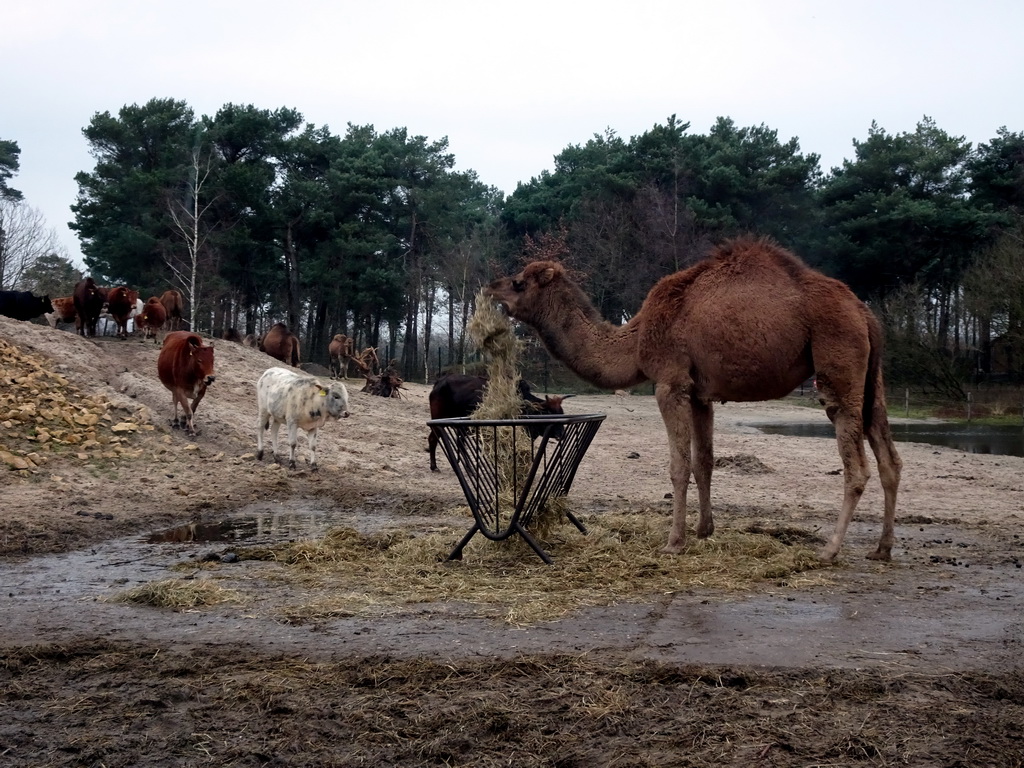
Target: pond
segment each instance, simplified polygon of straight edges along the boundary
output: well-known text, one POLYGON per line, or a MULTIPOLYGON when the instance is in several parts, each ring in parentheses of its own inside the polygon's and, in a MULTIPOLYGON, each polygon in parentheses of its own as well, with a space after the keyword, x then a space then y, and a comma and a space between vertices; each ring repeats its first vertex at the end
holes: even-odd
MULTIPOLYGON (((924 443, 948 447, 971 453, 1008 455, 1024 457, 1024 425, 981 425, 969 423, 941 422, 912 423, 896 423, 891 425, 894 439, 898 441, 924 443)), ((834 429, 829 421, 819 423, 775 424, 749 424, 767 434, 808 437, 835 438, 834 429)))

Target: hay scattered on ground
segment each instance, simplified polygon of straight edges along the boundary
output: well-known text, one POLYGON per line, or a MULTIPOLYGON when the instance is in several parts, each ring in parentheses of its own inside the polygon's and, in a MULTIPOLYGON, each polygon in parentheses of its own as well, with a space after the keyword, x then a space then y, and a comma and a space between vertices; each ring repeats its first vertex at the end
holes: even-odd
POLYGON ((408 529, 368 535, 346 528, 332 530, 324 539, 295 542, 271 548, 239 550, 241 559, 273 560, 289 567, 288 578, 323 588, 322 598, 292 609, 290 620, 317 621, 346 616, 381 616, 419 602, 456 602, 471 605, 478 614, 521 626, 555 620, 584 608, 632 601, 647 602, 663 595, 695 589, 710 589, 741 592, 763 586, 790 589, 828 582, 830 570, 823 570, 815 551, 801 544, 789 546, 770 534, 729 529, 707 540, 693 540, 686 554, 671 557, 658 553, 665 536, 665 518, 654 514, 604 515, 584 520, 590 534, 583 535, 570 525, 561 525, 546 544, 556 563, 546 566, 519 537, 496 543, 477 536, 466 548, 462 562, 444 562, 460 532, 453 531, 418 535, 408 529))
POLYGON ((110 602, 133 603, 177 610, 216 605, 227 602, 239 602, 243 599, 241 593, 223 587, 208 579, 187 580, 181 579, 168 579, 147 583, 119 593, 108 599, 110 602))

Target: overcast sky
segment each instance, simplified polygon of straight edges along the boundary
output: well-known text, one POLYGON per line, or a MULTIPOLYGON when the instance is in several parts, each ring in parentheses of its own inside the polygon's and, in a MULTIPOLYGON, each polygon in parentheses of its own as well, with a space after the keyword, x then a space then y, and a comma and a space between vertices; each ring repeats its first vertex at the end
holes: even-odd
POLYGON ((481 181, 508 193, 551 166, 556 153, 610 128, 626 140, 676 114, 695 133, 706 133, 718 116, 729 116, 740 126, 767 125, 784 141, 797 136, 803 153, 819 153, 824 171, 853 156, 853 139, 865 139, 872 121, 891 134, 911 131, 926 114, 943 130, 977 144, 991 140, 1001 126, 1024 131, 1024 3, 1019 0, 865 0, 857 3, 822 0, 687 0, 618 2, 393 0, 280 0, 140 2, 136 0, 36 0, 6 4, 3 15, 0 138, 19 143, 21 171, 10 182, 59 234, 73 260, 82 263, 78 240, 66 226, 77 191, 73 175, 94 165, 81 131, 95 114, 159 98, 183 99, 198 115, 212 115, 226 103, 295 108, 310 122, 343 136, 348 123, 373 124, 379 133, 399 126, 433 141, 447 136, 459 170, 476 170, 481 181))

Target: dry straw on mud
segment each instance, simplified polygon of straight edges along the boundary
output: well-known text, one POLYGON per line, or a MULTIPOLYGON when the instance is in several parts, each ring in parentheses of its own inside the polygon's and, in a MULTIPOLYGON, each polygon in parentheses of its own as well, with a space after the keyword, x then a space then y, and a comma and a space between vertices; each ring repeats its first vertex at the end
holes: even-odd
POLYGON ((684 555, 668 557, 658 551, 664 540, 666 520, 662 514, 647 512, 639 514, 608 514, 585 519, 589 534, 584 536, 569 524, 559 527, 551 537, 555 565, 545 565, 517 537, 501 547, 479 537, 468 544, 462 562, 441 562, 458 532, 446 531, 417 535, 408 529, 365 535, 348 528, 332 530, 324 539, 295 542, 275 547, 239 550, 240 558, 276 561, 288 567, 285 578, 319 590, 320 598, 289 609, 291 621, 302 622, 350 616, 382 616, 415 603, 444 602, 464 605, 469 612, 520 626, 555 620, 586 607, 630 602, 648 602, 666 594, 698 589, 746 591, 762 586, 789 589, 827 581, 830 571, 819 571, 821 563, 810 546, 784 544, 773 529, 763 528, 757 533, 729 529, 706 540, 695 540, 684 555))
POLYGON ((240 593, 223 587, 207 579, 188 580, 180 579, 168 579, 144 584, 117 594, 110 598, 110 602, 134 603, 155 607, 179 610, 239 601, 241 597, 240 593))

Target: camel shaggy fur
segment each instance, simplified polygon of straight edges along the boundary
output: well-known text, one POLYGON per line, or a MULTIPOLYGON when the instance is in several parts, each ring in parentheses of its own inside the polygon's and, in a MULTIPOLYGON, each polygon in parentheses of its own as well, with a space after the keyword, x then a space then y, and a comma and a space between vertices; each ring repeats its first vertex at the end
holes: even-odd
POLYGON ((896 500, 902 465, 890 433, 881 365, 882 329, 876 317, 845 285, 806 266, 798 258, 768 239, 742 238, 721 244, 708 259, 660 280, 649 293, 637 314, 621 327, 604 321, 581 289, 569 279, 560 263, 547 261, 531 262, 521 273, 491 282, 484 293, 504 305, 510 315, 535 329, 550 353, 586 380, 605 389, 629 388, 648 380, 655 382, 655 396, 668 433, 674 517, 664 553, 680 553, 686 545, 686 491, 692 470, 699 496, 698 538, 714 532, 710 496, 713 455, 713 401, 761 401, 783 397, 814 373, 827 415, 834 425, 844 470, 844 497, 836 528, 820 557, 834 561, 870 474, 862 440, 866 437, 876 457, 884 498, 882 535, 871 559, 890 560, 894 534, 896 500))

